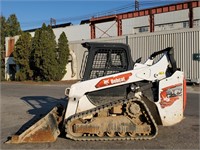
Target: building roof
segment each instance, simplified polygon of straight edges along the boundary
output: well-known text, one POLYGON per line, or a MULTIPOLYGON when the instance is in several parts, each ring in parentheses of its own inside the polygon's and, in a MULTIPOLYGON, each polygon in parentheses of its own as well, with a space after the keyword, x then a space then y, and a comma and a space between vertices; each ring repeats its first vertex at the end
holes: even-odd
POLYGON ((90 23, 90 19, 85 19, 87 20, 81 20, 80 24, 86 24, 90 23))
MULTIPOLYGON (((52 26, 52 29, 64 27, 74 25, 70 22, 66 23, 55 25, 52 26)), ((41 29, 39 28, 33 28, 35 29, 24 30, 24 32, 33 32, 38 29, 41 29)))

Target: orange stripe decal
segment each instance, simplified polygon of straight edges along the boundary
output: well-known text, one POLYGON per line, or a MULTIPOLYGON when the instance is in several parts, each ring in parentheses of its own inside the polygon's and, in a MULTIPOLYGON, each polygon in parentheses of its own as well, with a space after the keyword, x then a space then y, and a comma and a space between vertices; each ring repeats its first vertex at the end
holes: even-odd
POLYGON ((132 73, 128 73, 124 74, 113 77, 106 78, 101 80, 97 83, 95 87, 98 88, 107 86, 116 84, 120 83, 125 82, 129 79, 130 76, 132 76, 132 73))
POLYGON ((169 107, 170 106, 177 100, 179 100, 182 95, 183 95, 182 90, 182 83, 178 83, 180 84, 177 84, 165 87, 164 89, 163 87, 161 93, 160 91, 161 103, 160 101, 161 108, 169 107))

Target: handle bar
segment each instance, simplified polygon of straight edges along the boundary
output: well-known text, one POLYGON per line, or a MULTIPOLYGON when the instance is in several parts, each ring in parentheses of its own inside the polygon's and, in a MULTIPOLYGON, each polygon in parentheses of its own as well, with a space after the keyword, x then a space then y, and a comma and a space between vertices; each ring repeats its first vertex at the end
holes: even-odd
POLYGON ((170 69, 173 74, 177 69, 177 65, 176 62, 174 58, 174 48, 172 47, 168 47, 168 48, 155 52, 152 54, 151 54, 150 58, 151 60, 155 58, 154 57, 160 54, 167 52, 167 56, 169 61, 171 65, 170 69))
POLYGON ((163 53, 166 52, 167 52, 168 56, 169 55, 174 52, 170 52, 173 51, 173 47, 168 47, 168 48, 155 52, 150 55, 150 59, 152 59, 158 55, 163 53))

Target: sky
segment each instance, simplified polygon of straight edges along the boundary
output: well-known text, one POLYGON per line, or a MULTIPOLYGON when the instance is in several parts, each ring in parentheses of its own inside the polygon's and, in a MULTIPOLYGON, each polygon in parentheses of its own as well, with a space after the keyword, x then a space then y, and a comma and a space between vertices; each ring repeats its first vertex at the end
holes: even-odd
MULTIPOLYGON (((134 0, 72 0, 17 0, 0 0, 1 4, 1 15, 7 18, 12 14, 16 14, 17 18, 20 23, 22 30, 26 30, 41 27, 43 23, 50 24, 50 18, 56 19, 56 24, 66 23, 70 22, 73 24, 79 24, 81 20, 88 19, 93 16, 97 16, 104 15, 111 13, 119 13, 123 11, 126 12, 134 10, 134 0)), ((182 0, 138 0, 140 4, 140 9, 146 8, 153 7, 157 5, 163 5, 169 3, 176 3, 182 0)))

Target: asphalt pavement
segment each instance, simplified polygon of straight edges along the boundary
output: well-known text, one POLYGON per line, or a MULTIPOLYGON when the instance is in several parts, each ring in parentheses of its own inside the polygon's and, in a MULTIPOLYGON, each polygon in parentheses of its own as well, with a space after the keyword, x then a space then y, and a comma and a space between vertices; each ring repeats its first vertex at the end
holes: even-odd
POLYGON ((65 88, 70 86, 71 83, 32 83, 10 82, 1 82, 1 113, 0 111, 1 118, 1 149, 68 149, 200 149, 199 142, 199 112, 200 90, 199 86, 187 86, 187 106, 185 112, 185 119, 181 122, 171 127, 167 127, 159 126, 159 132, 156 138, 146 141, 87 141, 83 142, 75 141, 68 139, 64 137, 58 137, 57 141, 52 143, 34 144, 4 144, 8 137, 15 133, 21 126, 33 118, 34 116, 44 114, 48 112, 54 106, 58 103, 66 103, 64 92, 65 88))

